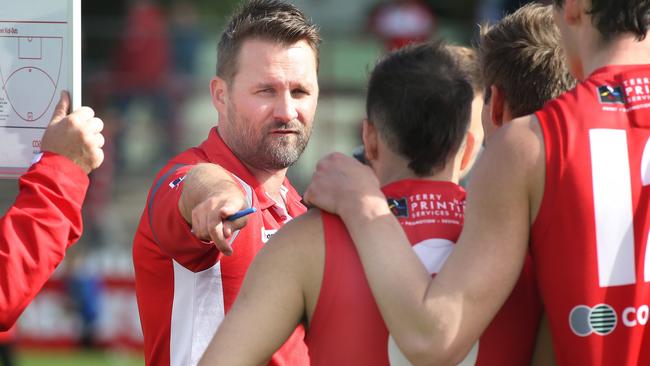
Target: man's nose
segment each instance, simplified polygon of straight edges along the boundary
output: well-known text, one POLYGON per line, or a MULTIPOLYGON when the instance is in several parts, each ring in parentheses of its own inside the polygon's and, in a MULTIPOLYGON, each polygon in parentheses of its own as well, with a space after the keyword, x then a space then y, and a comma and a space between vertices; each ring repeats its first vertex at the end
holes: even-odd
POLYGON ((282 94, 278 97, 275 105, 274 114, 275 119, 282 122, 287 123, 298 118, 298 113, 296 105, 297 101, 293 97, 290 92, 287 92, 282 94))

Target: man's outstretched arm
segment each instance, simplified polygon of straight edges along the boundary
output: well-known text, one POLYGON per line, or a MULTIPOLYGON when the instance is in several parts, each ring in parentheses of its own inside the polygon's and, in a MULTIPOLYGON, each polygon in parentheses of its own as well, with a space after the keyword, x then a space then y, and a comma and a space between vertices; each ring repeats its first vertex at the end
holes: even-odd
POLYGON ((411 248, 400 226, 387 207, 386 202, 368 168, 342 156, 331 157, 319 165, 312 184, 305 195, 307 201, 342 217, 355 243, 371 288, 387 326, 401 349, 413 364, 451 364, 459 362, 479 337, 508 296, 519 275, 527 248, 531 212, 529 187, 533 181, 543 180, 544 152, 536 122, 529 117, 510 124, 495 135, 491 144, 479 161, 469 190, 464 230, 452 254, 433 281, 411 248))
POLYGON ((305 283, 312 282, 313 273, 322 273, 324 253, 320 215, 310 212, 292 221, 276 233, 254 260, 247 272, 245 281, 232 308, 225 318, 203 356, 199 365, 264 365, 282 345, 306 316, 305 283))

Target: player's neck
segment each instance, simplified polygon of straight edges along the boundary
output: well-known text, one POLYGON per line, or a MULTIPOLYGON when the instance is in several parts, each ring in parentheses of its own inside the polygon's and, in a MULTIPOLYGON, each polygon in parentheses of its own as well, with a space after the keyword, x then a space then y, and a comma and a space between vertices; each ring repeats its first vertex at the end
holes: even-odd
POLYGON ((629 34, 617 37, 607 43, 597 42, 592 42, 592 53, 585 49, 583 60, 584 76, 587 77, 596 70, 607 65, 631 65, 650 64, 650 37, 646 37, 643 41, 636 40, 634 36, 629 34))
POLYGON ((413 179, 440 181, 449 181, 454 183, 458 183, 460 173, 458 168, 453 164, 449 163, 441 170, 432 175, 424 176, 418 176, 409 168, 407 162, 390 164, 384 163, 373 164, 373 168, 377 176, 381 186, 384 186, 391 183, 402 180, 413 179))

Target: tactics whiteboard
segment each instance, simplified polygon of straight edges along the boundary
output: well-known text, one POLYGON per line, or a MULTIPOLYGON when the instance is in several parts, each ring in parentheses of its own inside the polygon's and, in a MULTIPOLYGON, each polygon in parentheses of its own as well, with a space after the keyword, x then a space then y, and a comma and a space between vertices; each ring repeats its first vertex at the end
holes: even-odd
POLYGON ((49 122, 62 90, 67 90, 71 93, 73 110, 81 106, 81 0, 0 0, 0 178, 18 177, 27 170, 33 157, 40 152, 40 144, 42 135, 49 122))

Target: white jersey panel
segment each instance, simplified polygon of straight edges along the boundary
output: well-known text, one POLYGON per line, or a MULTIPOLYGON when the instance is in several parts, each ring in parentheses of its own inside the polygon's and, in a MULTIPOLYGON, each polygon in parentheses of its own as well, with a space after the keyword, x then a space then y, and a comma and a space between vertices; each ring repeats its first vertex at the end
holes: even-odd
POLYGON ((173 260, 174 274, 174 294, 170 334, 170 365, 175 366, 192 366, 197 365, 205 350, 225 316, 225 312, 220 262, 206 270, 195 273, 173 260))

